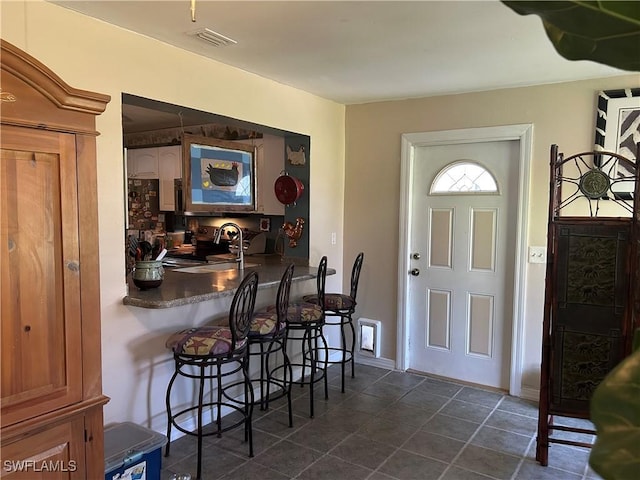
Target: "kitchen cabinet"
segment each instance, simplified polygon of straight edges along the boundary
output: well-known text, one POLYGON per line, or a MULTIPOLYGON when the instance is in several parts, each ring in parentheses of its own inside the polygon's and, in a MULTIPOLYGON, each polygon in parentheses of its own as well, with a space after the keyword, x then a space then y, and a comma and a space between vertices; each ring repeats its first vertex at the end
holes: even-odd
POLYGON ((159 176, 159 202, 161 211, 175 211, 174 179, 182 178, 182 145, 174 145, 176 146, 158 147, 159 176))
POLYGON ((128 178, 144 179, 159 179, 159 206, 161 211, 175 211, 174 179, 178 178, 182 178, 182 145, 173 145, 173 146, 130 149, 127 152, 127 174, 128 178))
POLYGON ((131 149, 127 150, 127 174, 129 178, 154 179, 159 179, 159 153, 157 147, 152 147, 148 148, 131 149))
POLYGON ((275 195, 274 188, 274 183, 284 170, 284 138, 269 135, 265 135, 257 147, 256 161, 257 179, 256 212, 265 215, 276 215, 283 216, 285 208, 283 204, 279 202, 275 195))
POLYGON ((109 400, 101 393, 101 338, 98 233, 95 117, 104 111, 110 97, 72 88, 37 60, 1 39, 0 78, 3 100, 0 116, 0 171, 1 339, 1 384, 0 447, 5 477, 6 466, 23 459, 33 461, 33 469, 10 473, 11 478, 51 478, 52 471, 36 471, 43 462, 51 460, 58 470, 55 478, 102 478, 104 474, 103 429, 102 407, 109 400))

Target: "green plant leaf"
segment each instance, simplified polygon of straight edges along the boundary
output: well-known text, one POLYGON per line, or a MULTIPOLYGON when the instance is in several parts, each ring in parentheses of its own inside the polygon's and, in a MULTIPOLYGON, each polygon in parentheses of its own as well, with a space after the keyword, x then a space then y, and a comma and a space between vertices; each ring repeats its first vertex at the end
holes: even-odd
POLYGON ((504 4, 520 15, 536 14, 540 17, 548 37, 559 54, 568 60, 589 60, 624 70, 640 71, 640 2, 636 1, 503 1, 504 4))
POLYGON ((640 469, 640 350, 636 350, 611 371, 595 390, 590 406, 591 419, 596 427, 597 437, 589 459, 590 466, 606 480, 625 480, 636 478, 640 469))

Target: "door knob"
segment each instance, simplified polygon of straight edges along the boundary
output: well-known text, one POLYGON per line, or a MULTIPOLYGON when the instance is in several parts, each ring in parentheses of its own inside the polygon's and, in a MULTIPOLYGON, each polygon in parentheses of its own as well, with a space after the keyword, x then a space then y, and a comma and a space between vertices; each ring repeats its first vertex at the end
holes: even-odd
POLYGON ((418 276, 420 274, 420 270, 417 268, 415 268, 410 271, 410 274, 414 276, 418 276))
POLYGON ((413 253, 412 256, 413 259, 418 260, 422 257, 421 256, 420 253, 413 253))

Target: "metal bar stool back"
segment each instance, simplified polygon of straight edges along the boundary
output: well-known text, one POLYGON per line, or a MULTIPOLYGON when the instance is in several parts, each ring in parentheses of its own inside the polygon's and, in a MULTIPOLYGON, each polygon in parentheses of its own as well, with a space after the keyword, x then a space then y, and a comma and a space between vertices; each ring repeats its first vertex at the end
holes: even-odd
POLYGON ((327 343, 323 333, 323 327, 325 322, 324 305, 327 264, 327 257, 323 256, 319 264, 317 275, 317 292, 318 303, 301 302, 290 304, 287 313, 287 341, 301 341, 301 356, 299 362, 292 362, 292 367, 301 368, 301 376, 299 380, 291 382, 302 386, 309 385, 310 408, 310 417, 314 418, 314 384, 324 379, 325 399, 328 399, 327 365, 328 357, 327 343), (303 336, 293 336, 292 332, 301 332, 303 336), (310 376, 305 375, 308 369, 310 376))
MULTIPOLYGON (((357 256, 352 267, 350 291, 349 295, 338 293, 326 293, 324 300, 324 312, 326 317, 338 317, 338 320, 325 319, 325 325, 329 326, 334 325, 340 327, 341 343, 341 347, 328 347, 328 351, 337 351, 340 355, 339 360, 329 361, 329 364, 341 364, 341 390, 343 394, 345 390, 345 365, 351 362, 351 378, 355 377, 355 370, 354 366, 355 362, 354 355, 356 334, 352 316, 355 312, 357 303, 356 299, 360 274, 362 267, 365 253, 361 252, 357 256), (347 345, 346 327, 348 326, 351 332, 349 345, 347 345)), ((316 295, 304 296, 304 300, 308 302, 320 304, 316 295)))
POLYGON ((276 296, 275 313, 272 306, 255 313, 251 323, 249 335, 249 344, 257 346, 259 351, 250 351, 250 357, 260 357, 260 378, 251 381, 259 384, 259 396, 253 404, 260 404, 261 410, 268 409, 270 401, 287 396, 289 419, 289 426, 293 427, 293 421, 291 403, 291 391, 292 369, 286 349, 286 322, 294 264, 290 263, 286 268, 281 279, 276 296), (272 367, 269 362, 280 352, 282 356, 282 362, 272 367), (276 387, 273 393, 272 385, 276 387))
POLYGON ((253 395, 248 369, 249 361, 249 345, 248 337, 256 299, 258 276, 255 271, 246 275, 234 295, 229 313, 228 326, 205 326, 186 329, 175 333, 168 338, 166 346, 174 352, 175 370, 168 384, 166 396, 166 403, 168 422, 167 432, 168 442, 166 447, 165 456, 170 455, 171 435, 172 426, 185 434, 197 436, 197 479, 201 479, 202 449, 203 437, 213 435, 221 436, 221 433, 243 425, 245 432, 245 440, 249 445, 249 456, 253 457, 253 446, 251 420, 252 415, 253 395), (182 409, 174 413, 171 407, 171 391, 177 376, 198 380, 198 395, 197 404, 182 409), (213 430, 204 433, 203 412, 204 407, 215 409, 215 421, 213 430), (178 423, 178 418, 196 411, 196 431, 189 430, 178 423), (215 383, 216 387, 209 392, 210 401, 205 402, 204 388, 206 379, 215 383), (224 418, 229 420, 223 424, 222 409, 231 410, 234 414, 224 418))

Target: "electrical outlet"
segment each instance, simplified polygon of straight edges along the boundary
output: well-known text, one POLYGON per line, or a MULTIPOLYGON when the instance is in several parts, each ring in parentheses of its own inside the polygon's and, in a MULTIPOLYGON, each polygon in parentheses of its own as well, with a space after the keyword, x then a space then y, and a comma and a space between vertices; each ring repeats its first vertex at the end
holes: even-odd
POLYGON ((337 237, 336 232, 332 232, 331 235, 331 243, 332 245, 336 245, 337 241, 337 237))
POLYGON ((529 263, 546 263, 546 247, 529 246, 529 254, 528 259, 529 263))

